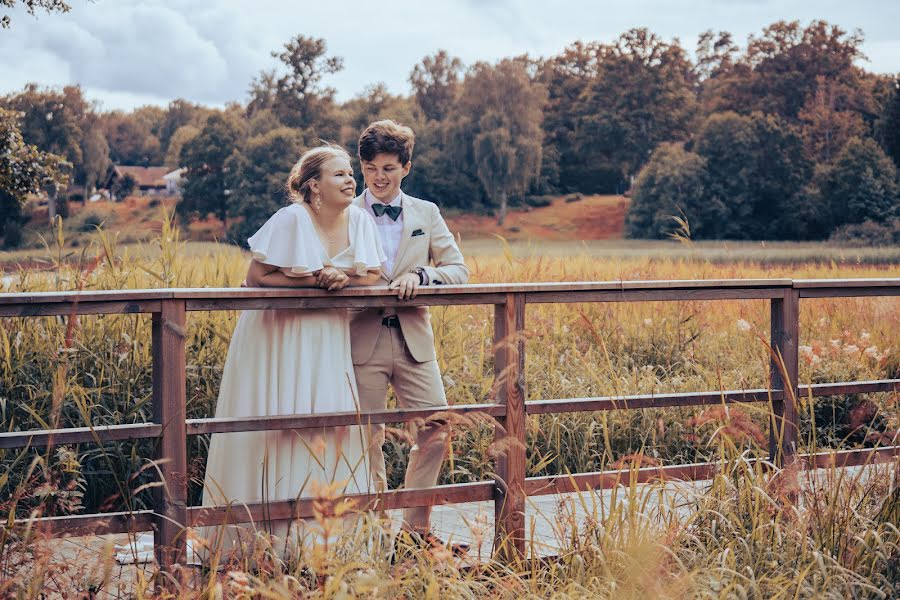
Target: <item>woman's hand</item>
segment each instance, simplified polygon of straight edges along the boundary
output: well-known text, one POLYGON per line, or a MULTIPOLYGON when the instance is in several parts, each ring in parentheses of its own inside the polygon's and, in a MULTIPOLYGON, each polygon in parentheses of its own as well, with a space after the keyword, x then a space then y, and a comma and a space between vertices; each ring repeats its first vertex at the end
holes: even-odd
POLYGON ((316 285, 321 288, 331 291, 340 290, 347 286, 350 282, 349 276, 341 270, 331 267, 326 267, 319 271, 316 281, 316 285))

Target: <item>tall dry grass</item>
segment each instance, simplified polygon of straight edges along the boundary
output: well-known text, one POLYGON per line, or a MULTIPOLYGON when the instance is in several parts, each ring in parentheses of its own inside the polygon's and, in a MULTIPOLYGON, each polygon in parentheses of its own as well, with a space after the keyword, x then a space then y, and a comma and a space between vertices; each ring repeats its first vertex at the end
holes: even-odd
MULTIPOLYGON (((899 570, 897 472, 807 486, 798 494, 777 494, 778 481, 749 462, 767 456, 768 405, 758 404, 730 408, 629 410, 529 417, 527 433, 528 475, 567 474, 629 465, 719 461, 721 472, 705 494, 691 497, 687 506, 662 505, 652 515, 640 510, 652 488, 632 486, 616 492, 631 497, 613 508, 595 506, 596 518, 565 524, 562 561, 550 565, 488 566, 463 571, 445 556, 427 554, 404 568, 392 567, 380 538, 381 523, 370 523, 341 552, 318 558, 326 573, 259 557, 232 567, 238 579, 209 575, 203 595, 311 596, 460 597, 638 597, 888 597, 899 570)), ((763 301, 531 305, 526 314, 526 385, 529 399, 664 392, 761 388, 768 386, 768 305, 763 301)), ((6 431, 149 421, 151 413, 149 317, 140 315, 3 319, 0 324, 0 422, 6 431)), ((9 517, 148 508, 153 475, 151 443, 136 441, 0 452, 0 512, 9 517)), ((121 250, 112 236, 99 231, 95 243, 68 256, 61 228, 47 245, 47 270, 23 270, 3 277, 4 292, 238 285, 245 273, 247 258, 233 247, 218 247, 198 256, 180 241, 178 230, 168 225, 148 248, 121 250)), ((804 300, 801 315, 801 382, 899 378, 900 302, 893 298, 804 300)), ((818 264, 766 267, 756 263, 719 264, 688 258, 647 257, 600 261, 586 254, 561 257, 516 257, 508 247, 499 255, 472 259, 473 282, 587 281, 591 280, 897 276, 895 267, 818 264)), ((432 310, 439 360, 449 400, 456 404, 489 401, 493 380, 490 307, 440 307, 432 310)), ((805 451, 895 443, 900 420, 896 393, 801 400, 801 440, 805 451)), ((212 416, 221 372, 236 313, 190 313, 188 337, 188 417, 212 416)), ((442 480, 455 483, 492 478, 492 427, 477 424, 455 432, 442 480)), ((30 598, 41 568, 22 574, 10 549, 30 549, 29 538, 5 527, 0 569, 10 590, 30 598)), ((394 487, 402 481, 409 437, 395 434, 387 441, 389 479, 394 487)), ((208 438, 193 436, 190 449, 193 503, 198 501, 208 438)))

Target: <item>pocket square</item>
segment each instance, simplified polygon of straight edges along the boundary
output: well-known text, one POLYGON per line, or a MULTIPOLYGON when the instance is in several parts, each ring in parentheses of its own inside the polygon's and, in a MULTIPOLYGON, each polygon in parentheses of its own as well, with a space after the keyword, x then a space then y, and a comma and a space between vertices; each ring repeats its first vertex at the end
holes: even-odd
POLYGON ((412 232, 411 237, 419 236, 424 235, 424 231, 421 229, 417 229, 412 232))

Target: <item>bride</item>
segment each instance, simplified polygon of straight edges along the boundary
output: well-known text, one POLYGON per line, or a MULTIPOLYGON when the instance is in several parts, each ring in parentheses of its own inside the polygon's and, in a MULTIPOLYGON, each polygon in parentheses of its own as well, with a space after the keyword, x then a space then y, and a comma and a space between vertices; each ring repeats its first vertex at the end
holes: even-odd
MULTIPOLYGON (((341 147, 329 145, 308 150, 292 169, 287 182, 292 204, 276 212, 248 241, 252 257, 246 280, 247 286, 316 287, 336 291, 350 285, 372 285, 378 281, 384 255, 374 222, 364 210, 350 204, 357 191, 349 156, 341 147)), ((284 309, 245 311, 240 316, 229 347, 216 408, 216 417, 246 417, 359 410, 351 357, 348 310, 344 309, 284 309)), ((241 504, 292 499, 311 495, 329 485, 344 493, 370 492, 369 468, 361 426, 315 429, 221 433, 212 435, 204 483, 202 506, 231 506, 231 513, 247 517, 241 504)), ((290 556, 306 534, 303 521, 282 520, 201 528, 200 537, 208 551, 222 554, 251 552, 255 532, 265 529, 272 535, 279 555, 290 556)))

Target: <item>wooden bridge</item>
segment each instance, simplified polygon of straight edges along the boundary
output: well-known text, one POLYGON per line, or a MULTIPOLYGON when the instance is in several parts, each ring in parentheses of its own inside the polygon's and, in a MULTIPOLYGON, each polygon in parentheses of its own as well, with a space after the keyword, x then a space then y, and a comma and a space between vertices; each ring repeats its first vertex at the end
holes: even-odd
MULTIPOLYGON (((823 280, 758 279, 675 281, 635 281, 442 286, 422 288, 414 300, 400 301, 384 287, 350 288, 333 294, 314 289, 176 289, 58 293, 0 294, 0 317, 148 313, 152 314, 153 423, 0 433, 0 448, 40 447, 61 444, 152 438, 157 440, 155 455, 163 485, 154 488, 153 510, 42 518, 29 521, 55 536, 154 531, 156 558, 161 569, 170 570, 186 554, 184 528, 240 521, 313 517, 312 499, 305 499, 249 504, 246 511, 188 506, 187 436, 207 433, 331 427, 359 423, 397 423, 423 419, 439 412, 470 413, 476 410, 495 418, 504 427, 495 433, 519 441, 496 460, 496 480, 352 496, 361 507, 378 503, 384 510, 493 500, 495 511, 495 553, 507 560, 525 554, 525 497, 612 487, 631 476, 629 469, 543 477, 526 477, 525 424, 527 415, 770 401, 773 408, 770 430, 770 458, 777 466, 802 455, 808 467, 860 465, 892 459, 900 453, 900 446, 799 455, 797 398, 900 390, 900 379, 800 385, 797 378, 800 299, 900 295, 900 278, 823 280), (194 311, 397 306, 401 305, 494 305, 494 337, 495 403, 459 405, 441 409, 394 409, 363 413, 304 414, 233 419, 185 419, 186 379, 185 337, 187 312, 194 311), (769 388, 762 389, 579 398, 525 400, 524 353, 525 306, 544 303, 728 300, 761 299, 770 301, 772 357, 769 388)), ((717 467, 713 462, 638 469, 639 483, 662 478, 693 480, 710 478, 717 467)))

